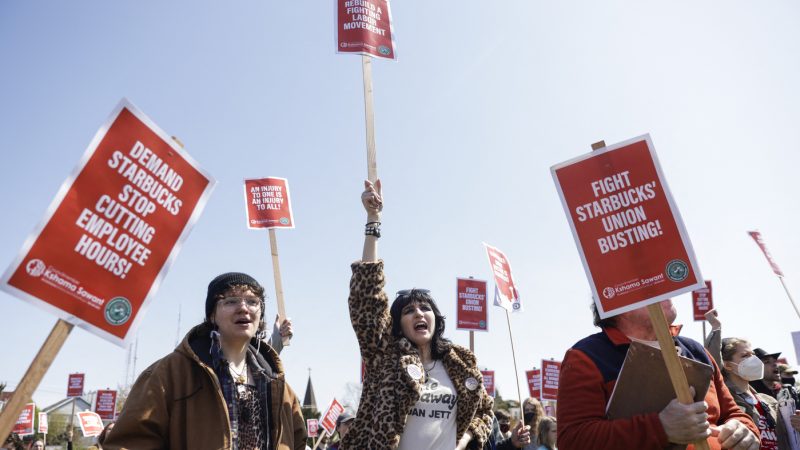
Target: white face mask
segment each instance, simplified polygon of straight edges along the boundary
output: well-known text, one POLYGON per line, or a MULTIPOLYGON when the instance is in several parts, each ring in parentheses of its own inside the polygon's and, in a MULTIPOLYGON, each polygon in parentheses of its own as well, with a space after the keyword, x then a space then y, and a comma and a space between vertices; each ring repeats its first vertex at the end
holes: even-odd
POLYGON ((740 377, 747 381, 753 381, 762 379, 764 374, 764 363, 755 355, 750 355, 737 364, 735 363, 731 363, 737 366, 737 372, 740 377))

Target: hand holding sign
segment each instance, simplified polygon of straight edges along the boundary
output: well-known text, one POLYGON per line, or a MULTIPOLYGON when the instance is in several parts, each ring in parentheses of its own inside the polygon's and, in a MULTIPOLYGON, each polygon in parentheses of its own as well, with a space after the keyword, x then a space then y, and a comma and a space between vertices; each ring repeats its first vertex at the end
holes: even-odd
POLYGON ((291 338, 293 335, 293 330, 292 323, 290 318, 281 319, 279 315, 276 315, 275 321, 273 329, 273 333, 277 333, 283 338, 291 338))
POLYGON ((364 185, 365 189, 361 197, 363 205, 370 219, 374 218, 379 219, 383 208, 382 185, 379 178, 374 184, 368 180, 365 180, 364 185))
MULTIPOLYGON (((670 442, 680 444, 687 444, 704 440, 711 434, 710 427, 706 414, 707 406, 704 401, 696 402, 689 404, 683 404, 674 398, 658 415, 659 419, 670 442)), ((694 387, 689 387, 693 398, 695 394, 694 387)))
POLYGON ((362 261, 367 262, 377 261, 377 241, 380 236, 381 214, 383 207, 382 186, 381 182, 378 178, 374 184, 369 180, 365 180, 364 185, 364 190, 361 195, 362 204, 367 214, 367 223, 365 229, 365 238, 362 253, 362 261))
POLYGON ((530 443, 530 426, 524 424, 523 421, 519 421, 511 433, 512 445, 516 448, 522 448, 530 443))

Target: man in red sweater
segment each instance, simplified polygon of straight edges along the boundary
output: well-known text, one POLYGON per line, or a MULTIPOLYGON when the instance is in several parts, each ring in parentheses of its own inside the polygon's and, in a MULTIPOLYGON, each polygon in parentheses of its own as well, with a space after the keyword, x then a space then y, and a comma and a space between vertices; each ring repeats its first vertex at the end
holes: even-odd
MULTIPOLYGON (((711 449, 757 450, 760 446, 758 430, 749 416, 741 412, 724 383, 720 370, 698 342, 676 335, 674 344, 681 355, 714 366, 714 375, 704 401, 686 405, 674 399, 661 411, 624 419, 608 420, 605 411, 631 340, 641 341, 657 346, 657 340, 646 307, 601 320, 595 313, 595 325, 602 327, 602 332, 588 337, 575 344, 565 355, 560 373, 558 403, 558 446, 560 450, 643 450, 668 448, 673 444, 685 444, 706 439, 711 449)), ((660 303, 669 324, 676 319, 676 311, 670 299, 660 303)), ((646 379, 641 387, 646 390, 646 379)))

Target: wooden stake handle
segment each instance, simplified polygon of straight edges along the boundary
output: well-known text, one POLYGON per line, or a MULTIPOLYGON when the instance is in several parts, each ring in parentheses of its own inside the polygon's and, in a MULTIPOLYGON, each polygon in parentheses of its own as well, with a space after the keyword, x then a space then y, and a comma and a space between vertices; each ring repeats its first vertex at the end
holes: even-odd
MULTIPOLYGON (((669 326, 659 303, 646 306, 648 311, 653 328, 656 333, 661 351, 665 362, 670 379, 677 395, 678 401, 684 404, 690 404, 694 402, 685 373, 679 359, 672 336, 669 331, 669 326)), ((710 450, 706 440, 697 442, 693 444, 697 450, 710 450)))
POLYGON ((469 332, 469 346, 470 352, 474 353, 474 332, 475 331, 471 330, 469 332))
MULTIPOLYGON (((281 321, 286 318, 285 305, 280 270, 276 233, 274 228, 269 228, 269 236, 273 268, 277 308, 279 319, 281 321)), ((291 336, 281 338, 284 346, 289 346, 291 338, 291 336)))
POLYGON ((366 140, 368 172, 368 178, 373 184, 377 179, 376 147, 375 144, 374 119, 373 96, 373 90, 371 66, 371 57, 362 54, 362 68, 364 92, 365 112, 366 140))
POLYGON ((511 347, 514 366, 514 370, 519 403, 520 413, 520 417, 523 417, 522 403, 521 391, 519 387, 519 371, 518 373, 516 358, 514 344, 510 321, 510 317, 507 309, 503 308, 505 311, 507 322, 511 347))
POLYGON ((63 345, 74 325, 59 319, 34 359, 6 405, 0 414, 0 437, 4 443, 14 426, 24 406, 28 402, 63 345))
POLYGON ((312 450, 316 450, 324 437, 326 436, 327 432, 327 430, 325 430, 324 427, 312 450))

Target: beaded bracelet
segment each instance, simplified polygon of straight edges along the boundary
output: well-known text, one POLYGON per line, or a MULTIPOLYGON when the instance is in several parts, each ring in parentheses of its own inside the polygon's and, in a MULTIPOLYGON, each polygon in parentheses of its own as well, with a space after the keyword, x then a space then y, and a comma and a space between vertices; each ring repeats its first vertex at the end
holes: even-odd
POLYGON ((380 227, 381 223, 379 222, 368 222, 365 226, 365 235, 369 236, 373 236, 377 238, 381 238, 380 227))

